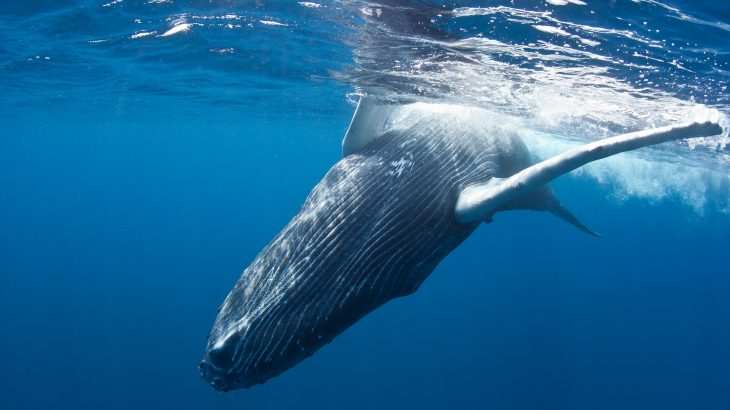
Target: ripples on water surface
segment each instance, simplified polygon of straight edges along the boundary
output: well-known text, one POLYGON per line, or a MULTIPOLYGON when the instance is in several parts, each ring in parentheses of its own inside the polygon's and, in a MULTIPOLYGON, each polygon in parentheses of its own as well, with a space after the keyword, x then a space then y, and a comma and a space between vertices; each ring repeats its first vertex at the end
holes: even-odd
POLYGON ((595 240, 544 214, 505 213, 451 254, 417 293, 381 308, 310 359, 261 387, 220 396, 198 378, 197 367, 217 307, 241 270, 289 218, 338 155, 338 145, 360 92, 378 92, 396 99, 422 99, 477 105, 508 118, 539 157, 591 139, 671 123, 713 109, 730 116, 730 6, 727 1, 473 1, 435 2, 148 0, 5 1, 0 6, 0 348, 6 355, 0 381, 0 408, 102 409, 165 408, 396 408, 727 409, 730 402, 727 248, 730 184, 730 147, 727 136, 667 144, 591 164, 576 179, 560 178, 554 185, 564 202, 605 238, 595 240))
MULTIPOLYGON (((378 92, 400 98, 426 98, 480 106, 511 117, 537 156, 547 156, 583 140, 680 121, 710 107, 727 115, 730 111, 730 56, 728 7, 715 2, 597 1, 405 1, 385 0, 377 2, 347 1, 308 2, 278 1, 89 0, 80 2, 56 1, 16 2, 4 5, 3 26, 0 32, 0 77, 8 116, 39 109, 84 115, 107 111, 136 116, 160 116, 160 107, 171 106, 192 114, 213 107, 257 115, 277 115, 283 111, 329 114, 350 112, 359 92, 378 92)), ((727 211, 730 152, 726 135, 702 140, 678 143, 594 164, 581 172, 612 184, 616 197, 639 196, 654 199, 677 196, 702 213, 709 205, 727 211)))

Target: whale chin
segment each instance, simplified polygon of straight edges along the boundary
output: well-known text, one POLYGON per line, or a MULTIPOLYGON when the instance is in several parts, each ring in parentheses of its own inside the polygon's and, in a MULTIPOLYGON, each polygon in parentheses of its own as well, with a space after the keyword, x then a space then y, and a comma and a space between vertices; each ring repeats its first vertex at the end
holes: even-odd
POLYGON ((271 371, 271 369, 267 372, 256 372, 249 374, 245 374, 227 373, 219 369, 212 365, 209 359, 204 359, 200 362, 199 367, 201 378, 217 391, 226 392, 233 390, 251 387, 263 383, 276 376, 287 368, 278 371, 271 371))

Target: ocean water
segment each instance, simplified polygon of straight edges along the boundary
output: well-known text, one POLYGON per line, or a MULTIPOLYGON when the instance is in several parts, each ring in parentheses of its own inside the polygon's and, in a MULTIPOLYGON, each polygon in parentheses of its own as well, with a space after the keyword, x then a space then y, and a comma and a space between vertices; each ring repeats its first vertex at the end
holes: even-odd
POLYGON ((0 409, 338 409, 453 408, 534 409, 725 409, 730 407, 730 155, 726 119, 730 112, 730 5, 716 1, 364 1, 33 0, 0 4, 0 350, 4 358, 0 381, 0 409), (509 117, 537 160, 596 138, 673 123, 716 109, 723 117, 724 135, 672 143, 608 159, 556 180, 552 185, 564 204, 603 237, 594 239, 546 213, 512 212, 499 214, 447 257, 414 295, 389 302, 297 366, 257 387, 220 394, 200 379, 197 367, 218 307, 242 271, 299 208, 311 188, 341 156, 340 145, 360 94, 476 105, 509 117))

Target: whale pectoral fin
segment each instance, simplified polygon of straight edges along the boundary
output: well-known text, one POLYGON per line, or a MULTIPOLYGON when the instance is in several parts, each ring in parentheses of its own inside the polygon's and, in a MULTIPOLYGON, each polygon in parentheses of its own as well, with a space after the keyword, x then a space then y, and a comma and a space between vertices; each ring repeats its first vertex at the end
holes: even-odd
MULTIPOLYGON (((710 120, 697 121, 625 134, 592 142, 570 150, 529 167, 507 178, 493 178, 485 183, 467 187, 459 195, 455 210, 458 221, 464 223, 477 221, 490 214, 509 201, 528 195, 554 179, 590 162, 623 152, 669 141, 687 138, 717 135, 723 131, 718 118, 710 120)), ((551 211, 546 204, 544 208, 579 227, 584 226, 573 216, 562 207, 551 211)))
POLYGON ((392 112, 397 106, 380 100, 376 97, 372 96, 362 96, 359 102, 348 129, 343 140, 342 147, 342 153, 344 157, 357 152, 364 148, 384 134, 392 112))
POLYGON ((571 212, 568 209, 558 202, 555 202, 555 204, 547 208, 547 210, 554 215, 563 220, 571 224, 582 231, 590 235, 597 237, 601 237, 602 235, 597 233, 591 229, 583 223, 571 212))
MULTIPOLYGON (((524 210, 547 211, 576 227, 587 234, 598 237, 602 236, 591 229, 582 222, 560 202, 548 184, 543 186, 528 194, 511 200, 502 204, 497 208, 482 217, 482 222, 487 223, 491 223, 495 212, 510 210, 524 210)), ((498 177, 495 181, 502 181, 498 177)))

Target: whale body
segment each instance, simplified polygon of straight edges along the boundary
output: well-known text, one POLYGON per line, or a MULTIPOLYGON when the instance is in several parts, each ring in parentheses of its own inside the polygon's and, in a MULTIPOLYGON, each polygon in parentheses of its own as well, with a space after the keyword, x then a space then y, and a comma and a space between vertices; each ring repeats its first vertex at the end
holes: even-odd
POLYGON ((219 310, 200 368, 202 377, 218 390, 226 391, 262 383, 305 359, 374 309, 395 298, 414 293, 442 259, 468 237, 483 221, 489 221, 495 212, 518 209, 549 211, 588 233, 594 233, 563 207, 553 194, 546 182, 587 162, 619 152, 674 139, 716 134, 722 131, 716 121, 706 120, 600 140, 533 166, 528 148, 512 130, 493 114, 471 107, 427 103, 391 104, 370 96, 361 100, 343 143, 343 158, 332 167, 307 198, 299 212, 247 267, 219 310))

